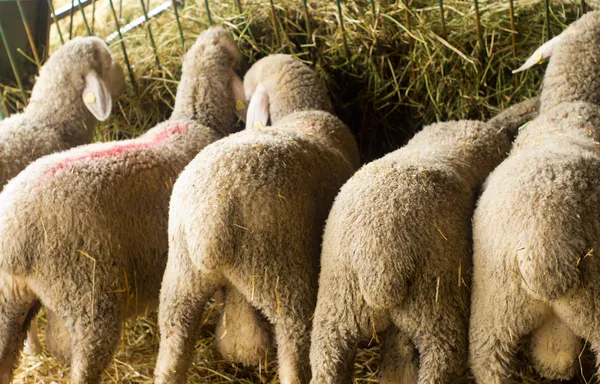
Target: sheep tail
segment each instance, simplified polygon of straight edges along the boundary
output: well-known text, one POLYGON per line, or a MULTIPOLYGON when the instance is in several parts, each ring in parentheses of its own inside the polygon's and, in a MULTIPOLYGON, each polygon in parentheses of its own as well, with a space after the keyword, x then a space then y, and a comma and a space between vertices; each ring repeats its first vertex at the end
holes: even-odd
POLYGON ((516 104, 501 112, 493 118, 489 120, 489 123, 497 127, 497 130, 503 132, 508 135, 511 139, 515 137, 520 127, 538 116, 540 105, 540 96, 533 98, 516 104))
MULTIPOLYGON (((522 279, 522 286, 534 296, 543 300, 555 300, 561 297, 580 284, 581 280, 580 273, 580 268, 585 264, 588 254, 581 250, 585 248, 575 244, 573 239, 560 238, 559 236, 551 237, 543 236, 532 236, 531 238, 545 239, 543 243, 535 243, 517 251, 516 257, 518 265, 519 273, 522 279)), ((592 249, 587 253, 593 253, 592 249)))
POLYGON ((385 309, 394 307, 400 305, 408 295, 408 283, 414 275, 415 265, 414 261, 406 258, 392 257, 397 255, 386 254, 379 252, 374 252, 369 260, 363 256, 362 258, 363 268, 354 268, 357 274, 360 291, 365 301, 370 307, 378 309, 385 309), (369 268, 365 268, 366 264, 369 268))

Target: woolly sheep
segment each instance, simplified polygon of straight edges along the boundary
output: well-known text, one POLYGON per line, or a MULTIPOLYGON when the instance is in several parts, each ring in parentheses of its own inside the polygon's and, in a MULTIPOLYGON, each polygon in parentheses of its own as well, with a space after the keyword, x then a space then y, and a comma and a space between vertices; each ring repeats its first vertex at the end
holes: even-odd
MULTIPOLYGON (((0 123, 0 192, 8 180, 15 176, 34 160, 48 154, 90 142, 92 138, 97 120, 103 121, 109 116, 112 105, 112 98, 118 96, 124 86, 123 72, 119 64, 113 60, 109 49, 103 41, 95 37, 79 37, 70 41, 55 52, 42 68, 33 92, 30 104, 22 114, 14 115, 0 123)), ((37 327, 34 319, 26 347, 27 353, 34 354, 39 352, 41 347, 37 338, 37 327)))
POLYGON ((94 37, 78 37, 68 42, 53 54, 41 69, 40 74, 33 89, 30 102, 25 111, 0 122, 0 189, 31 162, 45 155, 90 142, 93 136, 96 123, 107 119, 111 112, 112 98, 118 96, 124 85, 123 73, 119 64, 113 60, 109 49, 101 39, 94 37))
POLYGON ((455 383, 466 368, 467 355, 468 277, 471 264, 470 223, 477 189, 487 175, 505 157, 518 126, 537 113, 538 99, 532 99, 509 109, 488 122, 470 121, 455 121, 430 125, 414 136, 406 146, 362 167, 341 189, 330 212, 324 234, 317 305, 314 318, 310 359, 313 375, 311 383, 347 383, 351 381, 355 347, 361 341, 376 338, 376 333, 385 331, 381 380, 387 383, 455 383))
POLYGON ((310 377, 310 368, 308 360, 310 320, 316 300, 318 264, 322 226, 338 189, 359 165, 357 146, 348 128, 331 113, 332 108, 325 89, 314 72, 297 60, 287 55, 271 55, 257 62, 249 71, 244 80, 246 96, 250 97, 246 130, 208 146, 190 163, 176 183, 171 201, 169 225, 169 257, 161 289, 159 316, 161 339, 154 383, 184 383, 193 345, 191 336, 204 305, 216 289, 225 285, 263 314, 273 326, 278 349, 279 375, 281 383, 307 383, 310 377), (265 127, 270 112, 272 126, 265 127))
POLYGON ((600 349, 600 313, 596 309, 600 303, 600 265, 595 253, 600 247, 600 155, 598 151, 600 120, 600 11, 585 14, 561 34, 540 47, 521 69, 530 67, 545 57, 551 57, 544 79, 539 117, 520 131, 510 156, 488 177, 473 219, 474 253, 474 268, 470 338, 470 365, 478 383, 503 383, 508 373, 510 361, 522 337, 531 333, 530 354, 534 366, 541 375, 553 379, 566 379, 573 376, 578 366, 577 359, 583 347, 580 339, 587 339, 597 356, 600 349))
POLYGON ((168 205, 173 182, 183 168, 206 145, 220 138, 234 128, 236 120, 232 96, 243 97, 243 85, 233 70, 240 62, 240 54, 230 35, 222 27, 204 31, 184 58, 183 71, 172 116, 137 139, 120 142, 94 144, 47 156, 35 162, 10 182, 0 195, 0 296, 0 383, 4 384, 10 381, 26 329, 41 303, 51 311, 69 333, 71 345, 71 383, 96 383, 112 357, 118 343, 123 319, 157 305, 160 284, 167 259, 167 237, 168 205))

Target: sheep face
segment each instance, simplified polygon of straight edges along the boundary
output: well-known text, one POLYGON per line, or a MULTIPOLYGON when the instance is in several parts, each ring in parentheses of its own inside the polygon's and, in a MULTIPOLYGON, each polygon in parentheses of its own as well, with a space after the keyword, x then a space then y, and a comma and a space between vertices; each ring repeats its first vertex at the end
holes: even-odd
POLYGON ((23 346, 24 340, 30 323, 37 313, 40 307, 39 303, 23 282, 4 274, 0 274, 0 384, 7 384, 11 382, 13 370, 17 363, 19 354, 23 346))

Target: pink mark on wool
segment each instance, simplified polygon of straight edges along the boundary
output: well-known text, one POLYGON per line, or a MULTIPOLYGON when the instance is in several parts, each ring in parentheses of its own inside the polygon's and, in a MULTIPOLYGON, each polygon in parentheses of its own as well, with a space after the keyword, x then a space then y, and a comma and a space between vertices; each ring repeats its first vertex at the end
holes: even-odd
POLYGON ((57 171, 63 169, 72 164, 86 161, 120 156, 124 154, 135 150, 148 148, 157 146, 173 135, 188 132, 188 127, 184 125, 178 125, 161 132, 149 140, 135 140, 127 144, 115 143, 112 147, 90 153, 69 159, 66 159, 54 165, 50 171, 47 174, 51 176, 55 175, 57 171))

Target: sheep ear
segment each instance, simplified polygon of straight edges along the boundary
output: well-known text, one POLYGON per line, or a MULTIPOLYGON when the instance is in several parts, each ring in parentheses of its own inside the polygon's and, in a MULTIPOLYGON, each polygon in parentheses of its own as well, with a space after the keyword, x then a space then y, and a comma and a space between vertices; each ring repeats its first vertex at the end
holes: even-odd
POLYGON ((246 126, 248 128, 255 128, 259 129, 267 124, 269 116, 269 98, 265 88, 259 85, 256 89, 255 93, 252 96, 248 108, 246 126))
POLYGON ((94 116, 94 117, 100 121, 105 121, 110 115, 112 107, 112 98, 103 79, 102 80, 94 70, 85 76, 85 85, 82 96, 85 105, 94 116))
POLYGON ((521 67, 517 69, 512 71, 513 74, 523 71, 532 67, 539 63, 543 60, 549 57, 553 54, 554 49, 561 44, 562 40, 562 34, 555 37, 544 44, 537 49, 521 67))
POLYGON ((234 74, 232 80, 232 94, 235 101, 235 110, 237 115, 242 121, 246 122, 247 108, 248 108, 247 103, 245 98, 244 87, 242 81, 238 75, 234 74))

